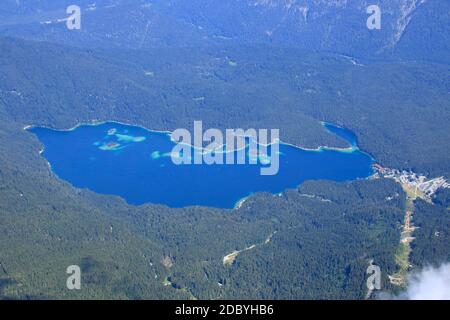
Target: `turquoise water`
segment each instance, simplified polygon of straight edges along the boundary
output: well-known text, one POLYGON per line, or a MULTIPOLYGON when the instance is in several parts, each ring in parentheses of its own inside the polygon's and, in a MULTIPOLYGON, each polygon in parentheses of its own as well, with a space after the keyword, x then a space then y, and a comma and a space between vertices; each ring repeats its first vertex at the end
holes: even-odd
POLYGON ((323 179, 337 181, 347 181, 367 177, 373 174, 371 157, 358 149, 356 136, 348 130, 325 123, 324 128, 344 139, 349 143, 349 150, 335 150, 324 148, 316 151, 303 149, 284 144, 279 144, 280 165, 278 174, 271 176, 260 176, 260 169, 269 164, 248 165, 173 165, 170 154, 175 144, 167 133, 156 132, 137 127, 110 122, 96 125, 83 125, 69 131, 60 131, 37 127, 29 130, 38 136, 45 147, 43 155, 51 165, 53 171, 61 178, 80 188, 87 188, 97 193, 120 196, 130 204, 137 205, 148 203, 162 204, 172 207, 181 207, 197 205, 225 208, 233 208, 238 201, 256 192, 269 192, 275 194, 289 188, 294 188, 306 180, 323 179))

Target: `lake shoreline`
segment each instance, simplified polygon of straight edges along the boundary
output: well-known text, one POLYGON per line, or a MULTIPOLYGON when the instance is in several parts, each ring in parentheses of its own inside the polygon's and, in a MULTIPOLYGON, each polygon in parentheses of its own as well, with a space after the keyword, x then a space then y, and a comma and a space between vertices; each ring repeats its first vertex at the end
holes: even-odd
MULTIPOLYGON (((58 129, 53 127, 42 125, 27 125, 23 127, 23 131, 28 131, 35 128, 43 128, 52 130, 60 132, 71 132, 81 127, 86 126, 97 126, 109 123, 113 123, 126 126, 138 127, 148 132, 152 133, 156 133, 165 134, 170 136, 174 132, 167 130, 158 130, 150 129, 142 125, 135 124, 112 120, 91 120, 86 122, 81 122, 72 127, 65 129, 58 129)), ((326 145, 315 148, 309 148, 300 146, 292 143, 284 142, 280 139, 274 142, 263 146, 270 146, 277 143, 281 145, 289 146, 295 148, 299 149, 303 151, 312 152, 337 151, 337 152, 350 153, 357 151, 361 151, 357 145, 356 146, 350 145, 349 147, 343 148, 326 146, 326 145)), ((320 121, 325 130, 329 131, 325 125, 330 125, 351 132, 351 130, 329 122, 320 121)), ((197 148, 193 145, 185 144, 190 147, 197 148)), ((370 154, 363 152, 366 154, 373 158, 370 154)), ((238 151, 239 150, 234 150, 230 152, 238 151)), ((333 134, 335 133, 329 132, 333 134)))

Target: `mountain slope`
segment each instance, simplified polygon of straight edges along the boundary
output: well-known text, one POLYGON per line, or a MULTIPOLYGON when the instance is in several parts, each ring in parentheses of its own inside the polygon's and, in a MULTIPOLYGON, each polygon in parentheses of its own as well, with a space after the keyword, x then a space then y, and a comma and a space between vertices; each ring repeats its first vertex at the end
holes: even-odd
POLYGON ((415 62, 401 63, 379 62, 362 65, 339 55, 311 53, 295 49, 277 49, 265 47, 255 47, 195 49, 161 49, 139 52, 106 51, 97 53, 42 43, 25 42, 2 38, 0 45, 2 51, 0 75, 0 95, 8 115, 24 125, 37 124, 60 128, 72 127, 78 123, 94 120, 113 120, 143 125, 152 129, 167 130, 192 126, 194 120, 202 119, 207 126, 222 128, 247 127, 280 128, 283 141, 315 149, 320 145, 345 146, 344 142, 323 130, 319 121, 331 121, 350 128, 358 135, 362 148, 373 155, 383 165, 426 173, 434 176, 443 175, 450 176, 450 153, 448 124, 450 117, 448 66, 415 62), (200 104, 197 97, 204 97, 200 104))
MULTIPOLYGON (((138 120, 149 127, 177 125, 184 119, 182 105, 174 102, 192 100, 188 84, 200 80, 192 77, 186 61, 191 61, 197 71, 199 61, 205 61, 205 56, 191 51, 185 55, 184 69, 180 69, 180 57, 167 55, 155 65, 145 61, 146 69, 136 63, 143 60, 126 52, 128 59, 124 66, 121 54, 107 58, 103 54, 46 44, 1 38, 0 75, 1 81, 0 116, 0 298, 65 298, 115 298, 128 299, 151 298, 244 298, 249 296, 266 299, 321 298, 325 292, 313 284, 327 284, 326 296, 330 298, 360 298, 364 296, 365 270, 369 259, 373 258, 389 273, 395 272, 394 254, 399 238, 398 227, 403 216, 403 192, 391 181, 362 181, 346 184, 319 182, 294 190, 288 190, 279 197, 268 194, 257 194, 238 210, 220 210, 198 207, 175 209, 155 205, 131 206, 115 197, 97 195, 87 190, 76 189, 56 176, 39 153, 42 146, 34 135, 22 129, 27 124, 44 124, 62 128, 96 117, 133 122, 138 120), (82 272, 82 291, 76 292, 66 290, 67 266, 80 265, 82 272), (231 267, 223 266, 223 257, 233 251, 264 242, 276 232, 271 241, 254 252, 245 252, 231 267), (167 102, 143 103, 156 99, 151 93, 165 90, 175 93, 167 92, 167 102), (334 202, 329 204, 304 195, 318 193, 334 202), (157 81, 144 75, 147 68, 154 70, 157 81), (293 290, 287 285, 294 278, 298 289, 293 290), (175 121, 162 116, 164 111, 173 116, 175 121), (328 261, 337 261, 331 269, 327 267, 328 261), (337 213, 346 212, 346 219, 341 219, 337 213), (279 252, 289 259, 280 262, 279 252), (394 202, 385 200, 396 194, 394 202), (320 243, 314 251, 310 245, 320 243), (344 242, 349 250, 342 250, 344 242)), ((245 98, 245 92, 239 91, 242 76, 231 73, 227 62, 218 65, 200 65, 208 78, 201 87, 194 83, 197 91, 213 81, 215 85, 245 98)), ((211 123, 224 121, 223 114, 214 109, 209 113, 211 123)), ((271 115, 266 109, 256 116, 262 121, 271 115)), ((242 52, 237 60, 251 69, 255 68, 253 63, 245 64, 242 52)), ((245 103, 229 109, 230 114, 241 111, 245 103)), ((158 51, 151 58, 162 55, 158 51)), ((268 79, 272 84, 277 77, 268 79)))
POLYGON ((96 2, 95 7, 87 1, 79 3, 83 10, 83 28, 75 32, 66 29, 64 21, 56 21, 68 16, 63 12, 70 1, 61 0, 25 3, 7 2, 0 7, 0 16, 8 17, 0 30, 3 34, 19 36, 29 39, 52 41, 85 47, 117 47, 134 49, 167 46, 182 46, 197 47, 215 44, 226 45, 249 45, 266 44, 335 52, 367 59, 390 58, 404 58, 418 60, 432 60, 449 62, 448 56, 450 5, 447 1, 431 0, 383 0, 378 2, 382 12, 382 30, 368 30, 366 26, 367 15, 366 10, 371 3, 365 0, 346 1, 286 0, 195 0, 187 2, 182 0, 154 1, 105 0, 96 2))

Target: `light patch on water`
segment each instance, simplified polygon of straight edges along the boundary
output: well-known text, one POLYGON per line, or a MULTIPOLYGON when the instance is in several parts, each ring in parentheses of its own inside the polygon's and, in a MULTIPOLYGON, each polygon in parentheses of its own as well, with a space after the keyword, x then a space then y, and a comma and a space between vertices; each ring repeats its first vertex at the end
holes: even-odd
MULTIPOLYGON (((114 137, 116 137, 118 141, 110 142, 94 142, 95 146, 99 147, 100 150, 107 151, 117 151, 125 148, 127 146, 122 144, 138 143, 145 141, 147 137, 141 136, 134 136, 126 134, 119 134, 117 128, 112 128, 107 131, 107 135, 104 138, 104 140, 109 140, 114 137)), ((128 133, 128 130, 124 130, 123 133, 128 133)))
POLYGON ((111 143, 104 144, 98 148, 101 150, 106 151, 116 151, 120 150, 124 148, 121 144, 113 142, 111 143))
POLYGON ((108 130, 107 134, 110 136, 115 135, 117 133, 117 129, 113 128, 109 130, 108 130))
POLYGON ((159 151, 155 151, 151 154, 151 158, 154 160, 158 160, 157 159, 161 158, 161 155, 159 151))
POLYGON ((151 154, 151 157, 153 160, 157 160, 163 158, 167 158, 172 157, 172 154, 170 153, 162 153, 159 151, 155 151, 151 154))
POLYGON ((140 136, 136 137, 131 135, 119 134, 115 134, 116 138, 117 136, 118 141, 125 142, 142 142, 146 140, 146 137, 140 136))

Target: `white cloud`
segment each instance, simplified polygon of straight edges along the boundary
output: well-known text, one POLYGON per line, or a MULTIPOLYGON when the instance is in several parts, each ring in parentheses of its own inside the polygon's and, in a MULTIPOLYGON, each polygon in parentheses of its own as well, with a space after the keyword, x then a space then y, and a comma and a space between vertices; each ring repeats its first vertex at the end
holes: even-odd
POLYGON ((408 286, 405 292, 400 295, 400 299, 419 300, 450 300, 450 264, 446 263, 437 268, 427 267, 422 270, 421 271, 410 276, 408 280, 408 286))

